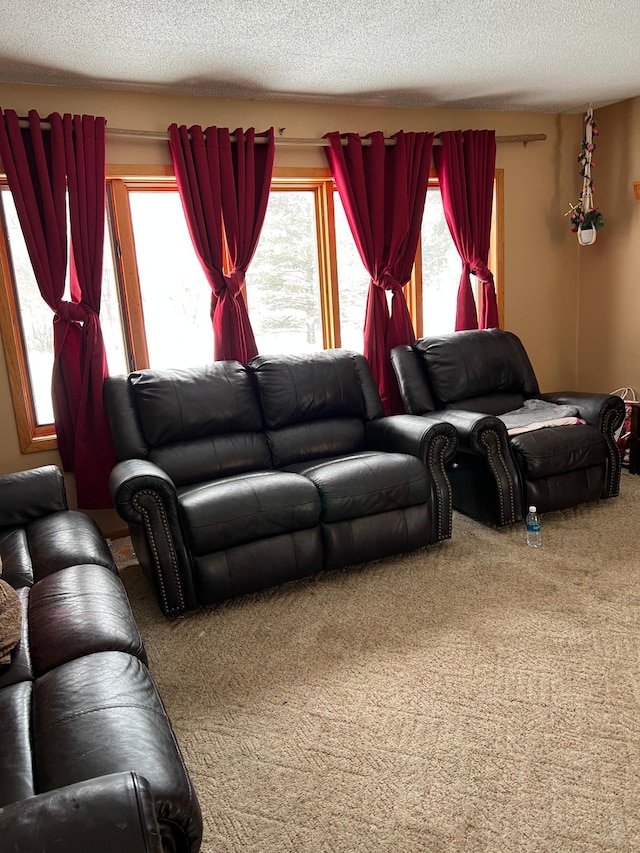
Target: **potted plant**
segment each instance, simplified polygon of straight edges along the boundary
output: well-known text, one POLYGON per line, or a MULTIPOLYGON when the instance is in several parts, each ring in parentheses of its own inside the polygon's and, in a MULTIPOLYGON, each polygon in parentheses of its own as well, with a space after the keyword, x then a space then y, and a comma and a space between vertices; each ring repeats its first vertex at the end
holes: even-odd
POLYGON ((570 215, 570 220, 573 232, 577 234, 580 245, 592 245, 596 239, 596 232, 604 226, 605 220, 598 208, 593 206, 593 181, 591 173, 593 152, 596 146, 594 139, 599 133, 593 115, 593 111, 590 106, 585 117, 585 132, 578 161, 581 167, 580 174, 583 179, 583 183, 578 204, 574 205, 569 204, 570 210, 564 215, 570 215))
POLYGON ((579 205, 572 209, 571 217, 572 231, 577 233, 579 243, 582 245, 589 245, 596 241, 596 231, 604 226, 605 220, 601 212, 596 208, 592 208, 584 212, 579 205))

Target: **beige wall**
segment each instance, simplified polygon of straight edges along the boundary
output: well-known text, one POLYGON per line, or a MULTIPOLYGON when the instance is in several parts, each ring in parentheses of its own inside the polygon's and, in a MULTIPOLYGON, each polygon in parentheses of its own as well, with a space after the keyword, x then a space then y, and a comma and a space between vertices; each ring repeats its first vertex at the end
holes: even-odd
MULTIPOLYGON (((569 200, 576 201, 579 185, 576 163, 581 131, 581 116, 560 116, 547 114, 449 110, 426 110, 305 104, 282 101, 248 101, 18 85, 0 85, 0 106, 23 113, 32 108, 44 115, 53 111, 105 115, 110 127, 165 131, 171 122, 232 127, 285 128, 285 137, 319 137, 332 130, 366 133, 378 129, 390 134, 399 130, 433 130, 494 128, 499 135, 545 133, 548 141, 528 144, 505 144, 498 146, 497 167, 504 169, 505 205, 505 326, 522 337, 544 390, 576 387, 577 374, 578 249, 563 214, 569 200)), ((20 454, 10 397, 4 353, 0 351, 0 474, 58 461, 57 453, 20 454)), ((106 156, 109 163, 169 163, 167 143, 109 137, 106 156)), ((314 165, 326 166, 323 150, 282 147, 276 148, 276 166, 314 165)), ((113 512, 96 515, 105 528, 120 526, 113 512)), ((72 501, 72 478, 68 478, 72 501)))
POLYGON ((580 292, 578 318, 578 384, 582 387, 609 391, 622 386, 632 386, 640 395, 640 200, 634 199, 633 184, 640 181, 640 97, 598 111, 596 116, 599 132, 593 167, 594 200, 606 219, 605 227, 599 231, 595 245, 579 249, 580 292))

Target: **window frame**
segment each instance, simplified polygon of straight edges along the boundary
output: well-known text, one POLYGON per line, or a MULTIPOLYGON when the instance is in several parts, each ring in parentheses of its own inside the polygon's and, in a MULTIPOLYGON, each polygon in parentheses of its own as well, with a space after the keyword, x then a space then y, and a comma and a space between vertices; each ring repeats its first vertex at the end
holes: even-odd
MULTIPOLYGON (((106 170, 108 226, 117 284, 124 343, 130 370, 149 368, 149 359, 144 328, 144 315, 135 252, 135 242, 127 194, 137 191, 177 191, 172 166, 134 165, 108 165, 106 170)), ((40 425, 36 423, 29 371, 7 240, 3 210, 0 206, 0 326, 21 453, 39 452, 58 449, 54 424, 40 425)), ((275 167, 273 173, 271 191, 304 190, 314 194, 323 344, 324 349, 341 346, 334 202, 335 185, 330 170, 322 167, 275 167)), ((489 264, 495 279, 500 327, 504 328, 504 169, 495 169, 489 264)), ((417 338, 422 337, 422 248, 419 242, 410 281, 404 289, 417 338)), ((437 184, 437 176, 432 170, 429 181, 431 187, 437 184)), ((0 173, 0 186, 7 186, 6 177, 0 173)), ((250 296, 244 295, 250 311, 250 296)))

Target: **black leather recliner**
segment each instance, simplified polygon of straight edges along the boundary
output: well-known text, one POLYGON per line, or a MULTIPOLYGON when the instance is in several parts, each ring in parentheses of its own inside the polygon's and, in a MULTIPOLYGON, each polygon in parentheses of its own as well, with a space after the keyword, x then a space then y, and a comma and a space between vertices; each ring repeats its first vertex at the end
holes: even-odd
POLYGON ((0 849, 4 851, 90 851, 98 853, 198 853, 203 832, 200 808, 169 720, 146 664, 147 656, 111 552, 96 523, 84 513, 68 509, 62 472, 52 465, 0 477, 0 562, 3 582, 12 587, 22 608, 21 635, 7 663, 0 664, 0 849))
POLYGON ((390 355, 407 413, 435 415, 457 427, 459 452, 447 468, 452 482, 454 508, 486 524, 501 526, 521 520, 530 504, 541 512, 562 509, 588 501, 615 496, 619 491, 621 462, 613 434, 624 418, 624 403, 615 395, 572 392, 540 393, 537 379, 522 343, 514 333, 495 329, 459 332, 418 340, 411 346, 396 347, 390 355), (510 436, 499 416, 518 409, 533 398, 575 408, 586 423, 541 429, 510 436))
POLYGON ((236 362, 219 362, 196 369, 166 371, 144 370, 105 381, 105 401, 119 462, 111 473, 110 484, 116 510, 128 522, 137 556, 153 580, 164 614, 174 614, 331 568, 342 567, 417 548, 451 536, 451 495, 443 465, 456 450, 456 430, 448 424, 408 416, 384 417, 379 395, 364 357, 342 350, 329 350, 310 355, 257 357, 246 368, 236 362))

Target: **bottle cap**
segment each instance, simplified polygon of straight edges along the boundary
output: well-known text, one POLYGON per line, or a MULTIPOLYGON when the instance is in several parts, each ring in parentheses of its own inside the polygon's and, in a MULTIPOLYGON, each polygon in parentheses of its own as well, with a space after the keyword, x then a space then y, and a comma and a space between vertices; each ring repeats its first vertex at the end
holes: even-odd
POLYGON ((535 506, 529 506, 529 512, 536 513, 534 512, 538 512, 537 511, 535 506))

